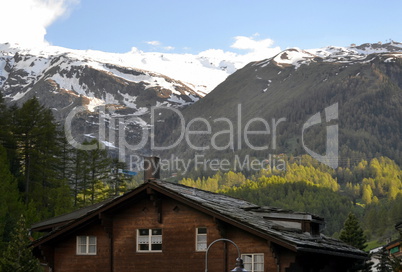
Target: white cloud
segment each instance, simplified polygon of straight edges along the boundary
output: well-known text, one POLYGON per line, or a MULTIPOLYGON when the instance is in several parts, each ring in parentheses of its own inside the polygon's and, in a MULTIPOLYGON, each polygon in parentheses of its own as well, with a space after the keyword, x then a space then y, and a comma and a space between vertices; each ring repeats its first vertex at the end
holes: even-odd
POLYGON ((163 45, 160 41, 154 40, 155 41, 150 41, 144 42, 149 45, 150 45, 155 49, 160 49, 166 51, 171 51, 175 49, 175 47, 171 46, 163 46, 163 45))
MULTIPOLYGON (((258 50, 270 48, 274 43, 274 41, 270 39, 256 40, 252 37, 238 36, 235 37, 235 41, 231 46, 232 48, 245 50, 249 50, 256 51, 258 50)), ((254 36, 258 36, 256 33, 254 36)))
POLYGON ((62 16, 67 14, 73 6, 79 3, 79 0, 0 0, 2 11, 3 11, 0 17, 0 25, 1 29, 0 36, 0 42, 7 42, 23 44, 31 46, 47 44, 45 38, 46 32, 46 28, 52 24, 56 20, 62 16))
POLYGON ((242 62, 248 63, 248 62, 261 60, 269 58, 277 54, 281 51, 280 47, 272 47, 275 42, 271 39, 267 39, 257 40, 256 38, 260 36, 257 32, 252 37, 238 36, 234 37, 235 41, 231 46, 231 48, 242 50, 247 50, 248 52, 244 54, 239 54, 237 57, 238 60, 242 62))
POLYGON ((162 44, 158 41, 147 41, 146 43, 153 46, 158 46, 162 44))

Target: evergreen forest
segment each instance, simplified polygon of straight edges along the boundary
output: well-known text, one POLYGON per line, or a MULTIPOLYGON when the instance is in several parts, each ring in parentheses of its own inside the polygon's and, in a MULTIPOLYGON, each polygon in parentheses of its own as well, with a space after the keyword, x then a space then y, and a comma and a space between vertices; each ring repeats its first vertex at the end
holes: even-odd
POLYGON ((27 228, 34 223, 90 205, 120 194, 137 185, 137 183, 121 173, 125 166, 116 160, 110 157, 105 147, 95 139, 83 142, 83 145, 91 145, 96 147, 88 150, 74 149, 66 140, 63 129, 55 120, 50 109, 43 107, 36 98, 29 99, 20 107, 15 106, 7 107, 0 96, 0 239, 0 251, 5 250, 22 215, 27 228))

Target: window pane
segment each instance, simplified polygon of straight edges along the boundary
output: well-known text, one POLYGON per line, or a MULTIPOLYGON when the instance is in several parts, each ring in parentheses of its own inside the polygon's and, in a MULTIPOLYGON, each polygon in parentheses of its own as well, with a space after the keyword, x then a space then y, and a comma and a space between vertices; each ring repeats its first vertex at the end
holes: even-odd
POLYGON ((140 229, 139 231, 139 235, 144 236, 148 236, 149 234, 149 230, 147 229, 140 229))
POLYGON ((154 244, 162 244, 162 236, 152 236, 151 239, 151 243, 154 244))
POLYGON ((206 234, 207 232, 207 228, 198 228, 197 231, 198 229, 198 234, 206 234))
POLYGON ((197 251, 205 251, 207 248, 206 244, 200 243, 198 244, 197 245, 197 251))
POLYGON ((150 249, 155 250, 162 250, 162 244, 152 244, 152 248, 150 249))
POLYGON ((88 253, 95 254, 96 252, 96 246, 95 245, 91 245, 90 244, 88 253))
POLYGON ((79 239, 78 240, 80 245, 85 245, 86 243, 86 236, 79 236, 79 239))
POLYGON ((149 236, 139 236, 138 239, 138 244, 149 244, 149 236))
POLYGON ((205 235, 198 235, 197 238, 198 242, 202 243, 206 243, 207 239, 207 236, 205 235))
POLYGON ((144 251, 148 251, 149 249, 149 245, 147 244, 140 244, 139 246, 139 250, 144 251))
POLYGON ((94 236, 89 236, 89 244, 91 245, 95 245, 96 243, 96 237, 94 236))
POLYGON ((162 229, 153 229, 152 231, 152 235, 162 235, 162 229))
POLYGON ((252 262, 252 255, 242 255, 242 258, 245 264, 248 263, 246 264, 251 264, 252 262))
POLYGON ((79 252, 77 253, 85 254, 86 252, 86 245, 82 245, 77 248, 79 248, 79 252))
POLYGON ((254 262, 257 263, 263 263, 264 261, 263 255, 257 254, 256 254, 254 258, 254 262))

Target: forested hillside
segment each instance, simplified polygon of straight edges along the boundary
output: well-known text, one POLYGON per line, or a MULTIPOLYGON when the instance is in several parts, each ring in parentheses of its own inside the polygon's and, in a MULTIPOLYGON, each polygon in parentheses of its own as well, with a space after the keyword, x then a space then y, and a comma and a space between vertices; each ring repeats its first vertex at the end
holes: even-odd
POLYGON ((196 103, 184 109, 179 119, 177 114, 172 114, 171 118, 158 123, 160 134, 158 146, 167 146, 175 142, 182 131, 181 126, 185 123, 194 133, 188 137, 189 141, 181 141, 174 150, 161 151, 161 157, 168 156, 172 153, 182 158, 194 159, 197 154, 202 154, 211 159, 218 158, 228 158, 236 154, 242 157, 248 155, 263 159, 269 154, 291 154, 295 156, 306 154, 305 146, 320 154, 324 154, 326 149, 326 129, 330 124, 339 126, 339 165, 345 167, 380 156, 386 156, 401 165, 402 106, 402 54, 379 53, 356 57, 348 54, 342 55, 342 51, 332 59, 310 55, 305 52, 299 52, 295 49, 289 49, 270 59, 249 64, 231 75, 212 92, 196 103), (324 118, 324 108, 337 104, 337 117, 327 124, 324 118), (303 130, 308 119, 318 113, 320 114, 320 123, 303 130), (264 135, 243 135, 247 131, 269 131, 264 135), (200 147, 205 147, 205 150, 195 150, 187 142, 196 143, 200 147), (277 61, 295 61, 294 65, 281 64, 277 61), (296 62, 299 58, 291 59, 291 54, 299 54, 302 61, 296 62), (255 147, 266 147, 263 151, 255 147), (212 149, 212 142, 218 147, 212 149))
POLYGON ((217 173, 211 177, 193 178, 182 178, 179 183, 203 189, 227 194, 250 201, 262 206, 269 206, 314 213, 325 218, 326 222, 326 227, 324 231, 327 235, 338 235, 349 212, 354 212, 360 219, 367 238, 375 243, 383 243, 390 238, 395 238, 397 234, 394 228, 395 224, 402 220, 402 172, 400 168, 394 161, 384 157, 374 158, 369 161, 363 160, 357 164, 350 167, 340 168, 334 170, 319 163, 305 155, 301 164, 289 160, 286 167, 286 171, 268 170, 263 170, 246 178, 241 172, 217 173))

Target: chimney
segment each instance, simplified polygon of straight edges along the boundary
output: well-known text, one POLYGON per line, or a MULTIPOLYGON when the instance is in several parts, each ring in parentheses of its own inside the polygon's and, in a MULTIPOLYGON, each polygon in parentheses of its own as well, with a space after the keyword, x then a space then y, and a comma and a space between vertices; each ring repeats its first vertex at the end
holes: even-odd
POLYGON ((147 182, 153 180, 160 179, 160 172, 159 157, 151 156, 153 157, 145 157, 144 160, 144 182, 147 182))

